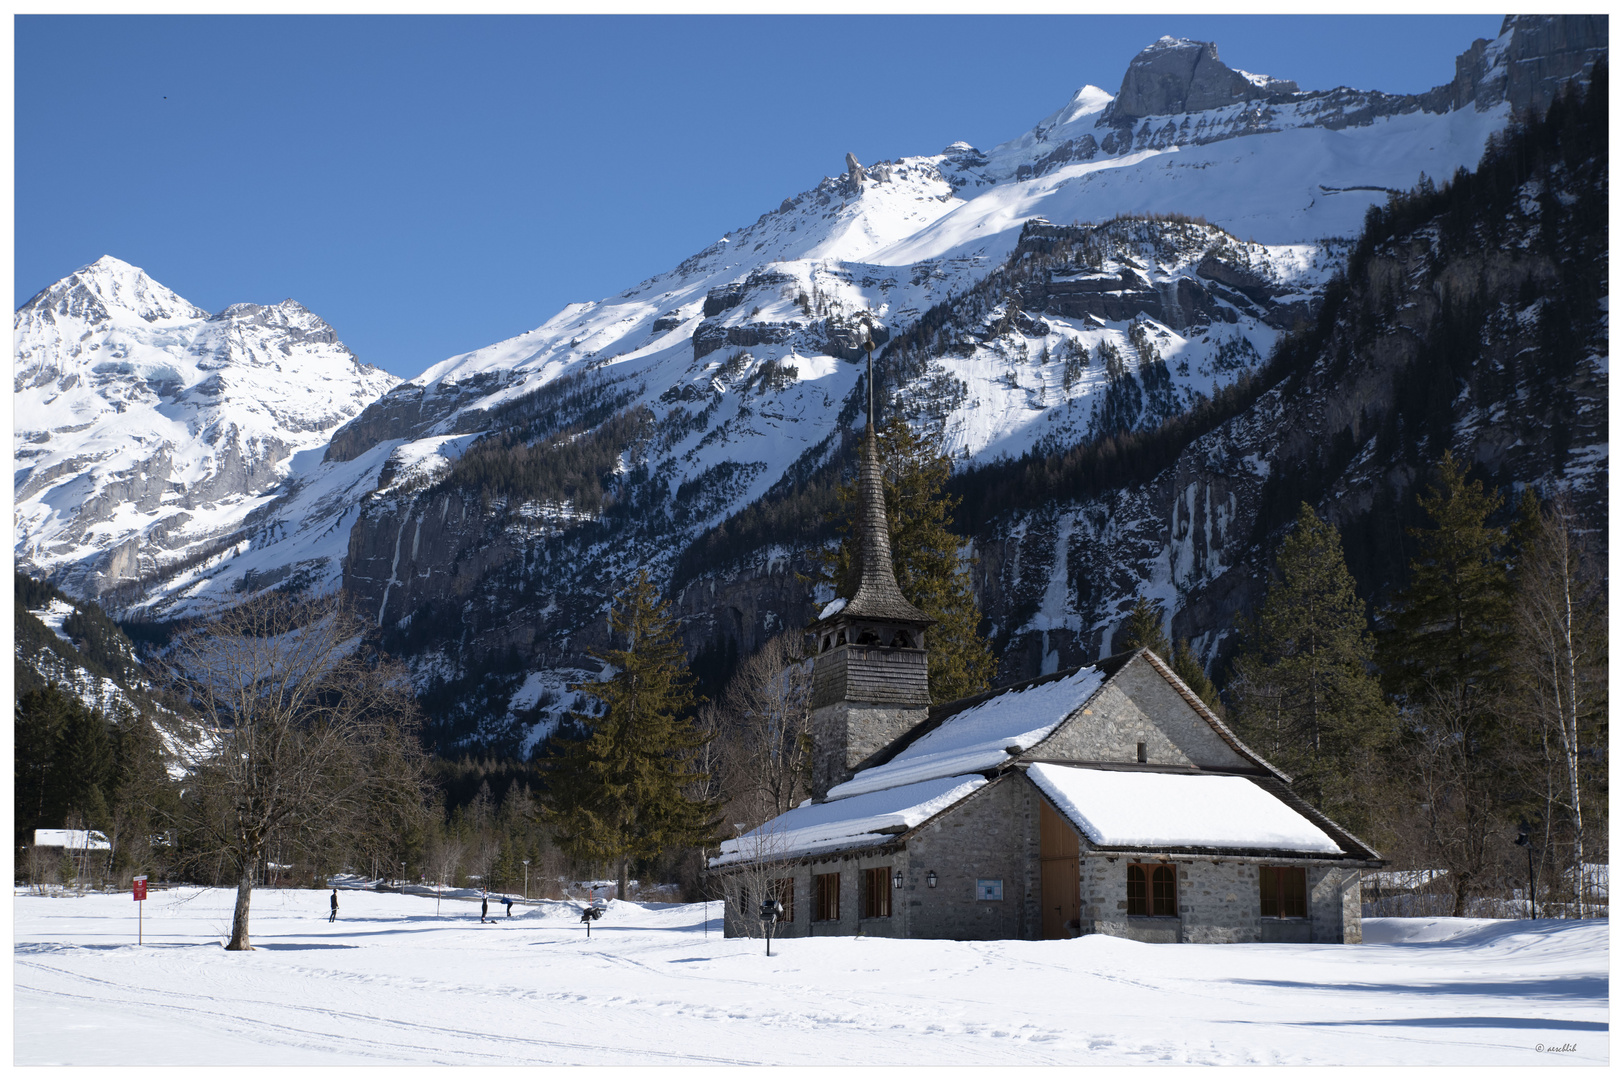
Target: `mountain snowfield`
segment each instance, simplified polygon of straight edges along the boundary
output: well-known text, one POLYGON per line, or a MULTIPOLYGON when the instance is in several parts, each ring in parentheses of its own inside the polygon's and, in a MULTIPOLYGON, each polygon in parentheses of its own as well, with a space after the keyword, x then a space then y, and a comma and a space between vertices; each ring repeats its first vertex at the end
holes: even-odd
POLYGON ((253 512, 280 496, 316 461, 332 433, 399 380, 355 358, 326 323, 290 299, 270 307, 239 303, 211 316, 125 262, 106 255, 31 299, 16 314, 14 373, 15 556, 18 568, 53 580, 74 594, 92 596, 144 578, 238 534, 253 512))
MULTIPOLYGON (((117 260, 105 259, 48 290, 17 313, 17 563, 128 616, 174 618, 289 581, 349 590, 368 619, 417 641, 407 653, 421 683, 470 677, 480 655, 517 649, 526 666, 502 691, 507 722, 529 723, 528 747, 551 726, 534 709, 567 707, 567 684, 591 673, 585 654, 615 581, 643 566, 664 581, 693 540, 791 477, 834 459, 861 417, 861 343, 870 326, 877 345, 930 333, 926 347, 879 360, 883 407, 934 430, 964 465, 1071 446, 1115 425, 1150 428, 1257 368, 1281 335, 1309 317, 1371 206, 1422 181, 1472 168, 1517 107, 1575 70, 1571 43, 1543 17, 1518 17, 1459 57, 1456 80, 1420 96, 1349 90, 1298 92, 1294 83, 1228 69, 1207 44, 1164 38, 1133 59, 1117 96, 1090 85, 1025 133, 985 152, 958 142, 939 153, 846 166, 681 263, 610 298, 569 305, 531 332, 444 360, 405 383, 359 365, 319 320, 295 305, 234 307, 211 318, 117 260), (572 497, 505 500, 447 487, 455 463, 484 437, 521 437, 532 445, 602 433, 606 417, 642 432, 620 449, 618 476, 649 507, 635 526, 608 534, 604 507, 572 497), (1074 263, 1044 269, 1040 316, 999 291, 1050 234, 1076 249, 1074 263), (76 315, 77 296, 94 297, 98 315, 76 315), (956 322, 930 319, 951 304, 956 322)), ((1090 618, 1068 610, 1066 569, 1056 564, 1055 596, 1036 620, 1076 633, 1090 618)), ((791 535, 761 557, 784 574, 791 535)))

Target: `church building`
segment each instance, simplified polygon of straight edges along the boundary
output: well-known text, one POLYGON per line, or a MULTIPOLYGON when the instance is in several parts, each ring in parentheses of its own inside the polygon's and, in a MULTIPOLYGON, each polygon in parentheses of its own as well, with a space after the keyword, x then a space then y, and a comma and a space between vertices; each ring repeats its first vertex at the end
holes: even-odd
POLYGON ((894 579, 871 402, 861 465, 860 567, 854 596, 830 603, 807 631, 816 641, 812 690, 813 798, 722 846, 711 869, 734 880, 726 915, 728 935, 740 934, 764 891, 784 904, 775 936, 850 935, 967 939, 1048 939, 1102 933, 1149 942, 1278 942, 1355 943, 1361 940, 1360 874, 1384 864, 1376 852, 1291 792, 1288 778, 1238 739, 1154 652, 1144 648, 932 708, 928 698, 926 636, 932 621, 903 597, 894 579))

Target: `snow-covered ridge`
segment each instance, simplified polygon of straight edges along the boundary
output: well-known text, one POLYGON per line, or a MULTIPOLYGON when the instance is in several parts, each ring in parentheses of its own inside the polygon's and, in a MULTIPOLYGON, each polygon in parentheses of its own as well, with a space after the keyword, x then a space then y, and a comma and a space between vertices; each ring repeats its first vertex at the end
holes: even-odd
POLYGON ((14 323, 14 434, 15 556, 20 567, 89 597, 156 574, 240 529, 249 514, 283 492, 303 452, 321 449, 332 433, 398 380, 350 354, 327 323, 291 299, 275 305, 236 304, 211 316, 127 263, 106 255, 40 293, 17 311, 14 323))

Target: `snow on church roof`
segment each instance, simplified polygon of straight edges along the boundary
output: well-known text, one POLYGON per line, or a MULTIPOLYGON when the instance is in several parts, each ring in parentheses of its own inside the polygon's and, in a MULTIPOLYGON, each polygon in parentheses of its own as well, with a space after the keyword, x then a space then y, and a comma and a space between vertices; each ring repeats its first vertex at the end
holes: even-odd
POLYGON ((1094 844, 1111 847, 1268 849, 1338 855, 1343 848, 1301 814, 1251 780, 1238 776, 1119 771, 1034 763, 1026 774, 1094 844))
POLYGON ((937 728, 919 738, 888 763, 862 771, 850 780, 830 789, 828 799, 833 801, 944 776, 959 776, 993 769, 1010 759, 1007 747, 1030 748, 1047 736, 1097 691, 1105 676, 1099 668, 1084 668, 1065 678, 992 697, 949 718, 937 728))
POLYGON ((722 842, 719 856, 710 861, 713 867, 760 858, 770 861, 818 852, 886 842, 897 832, 919 825, 988 783, 983 777, 960 775, 935 779, 830 802, 802 804, 738 838, 722 842))

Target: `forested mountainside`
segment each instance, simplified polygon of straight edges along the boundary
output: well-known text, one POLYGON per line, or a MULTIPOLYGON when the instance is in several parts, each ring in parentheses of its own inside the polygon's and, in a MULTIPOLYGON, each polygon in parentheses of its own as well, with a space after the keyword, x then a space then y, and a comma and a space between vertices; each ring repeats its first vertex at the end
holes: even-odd
MULTIPOLYGON (((1554 345, 1547 306, 1605 296, 1603 213, 1598 251, 1549 247, 1605 186, 1604 140, 1598 163, 1531 161, 1496 223, 1468 216, 1459 173, 1502 155, 1513 114, 1540 117, 1567 80, 1584 77, 1607 47, 1604 16, 1518 16, 1459 56, 1454 80, 1423 95, 1300 90, 1290 81, 1232 71, 1210 44, 1163 38, 1133 60, 1116 95, 1089 86, 1026 133, 986 152, 957 142, 939 154, 846 166, 668 271, 602 301, 571 305, 532 332, 446 361, 374 399, 217 537, 96 581, 124 619, 167 620, 290 583, 342 588, 412 669, 439 750, 530 751, 574 701, 567 684, 596 675, 609 597, 644 568, 675 599, 696 671, 713 683, 736 658, 813 614, 812 555, 833 536, 827 517, 863 415, 862 342, 872 328, 882 415, 901 414, 951 453, 981 602, 1007 678, 1093 658, 1137 595, 1165 601, 1173 628, 1214 661, 1235 614, 1251 606, 1273 534, 1305 497, 1346 526, 1360 582, 1375 597, 1402 571, 1400 525, 1427 462, 1451 444, 1506 483, 1604 474, 1604 301, 1588 304, 1554 345), (1566 290, 1567 263, 1599 260, 1598 294, 1566 290), (1458 336, 1471 317, 1489 325, 1470 348, 1458 336)), ((1566 129, 1593 123, 1592 110, 1567 105, 1566 129)), ((86 587, 62 567, 52 577, 76 593, 86 587)))
MULTIPOLYGON (((1273 546, 1304 500, 1342 530, 1348 560, 1365 598, 1378 604, 1407 579, 1406 528, 1420 522, 1414 495, 1446 449, 1501 489, 1567 490, 1605 547, 1607 459, 1607 115, 1603 75, 1593 93, 1557 100, 1548 116, 1497 139, 1475 173, 1463 170, 1441 185, 1429 180, 1369 213, 1364 231, 1314 317, 1303 318, 1266 364, 1245 365, 1245 377, 1137 428, 1118 420, 1065 447, 971 467, 955 474, 959 530, 972 538, 977 589, 1001 661, 1000 682, 1083 663, 1112 652, 1111 639, 1140 595, 1164 605, 1173 638, 1188 637, 1216 672, 1238 616, 1255 608, 1273 546)), ((763 500, 710 533, 684 555, 684 568, 731 561, 737 569, 688 582, 679 594, 684 613, 752 645, 749 629, 802 596, 810 562, 785 559, 769 538, 815 529, 832 503, 833 468, 763 500)), ((1143 354, 1106 385, 1106 401, 1150 402, 1161 373, 1153 355, 1143 354)), ((1038 289, 1024 294, 1026 330, 1075 299, 1038 289)), ((1033 225, 1026 232, 1038 245, 1090 237, 1099 230, 1033 225)), ((1108 230, 1160 231, 1166 222, 1117 222, 1108 230)), ((934 320, 949 330, 967 325, 950 306, 934 320)), ((810 600, 794 612, 810 618, 810 600)))
POLYGON ((93 602, 75 600, 49 584, 18 573, 14 575, 14 843, 32 843, 34 828, 82 828, 92 822, 120 844, 145 846, 153 832, 150 813, 154 793, 185 773, 186 752, 206 737, 142 662, 136 644, 93 602))

